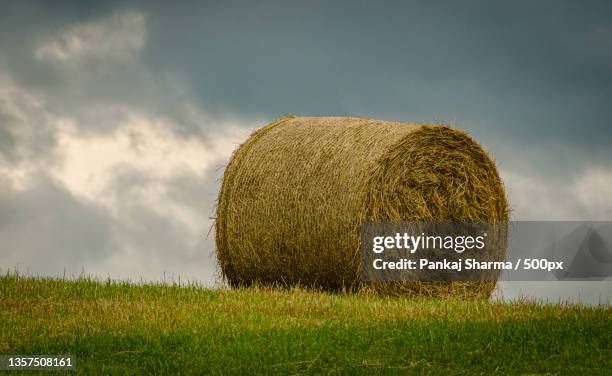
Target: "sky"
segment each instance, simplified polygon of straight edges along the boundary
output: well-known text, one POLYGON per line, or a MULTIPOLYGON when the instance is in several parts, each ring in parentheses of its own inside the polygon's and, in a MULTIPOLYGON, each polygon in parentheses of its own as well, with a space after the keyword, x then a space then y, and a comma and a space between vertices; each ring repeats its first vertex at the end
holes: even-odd
MULTIPOLYGON (((14 1, 4 3, 0 18, 0 269, 35 275, 128 278, 135 281, 193 280, 210 286, 219 280, 215 265, 213 223, 215 201, 223 169, 233 150, 255 129, 284 114, 315 115, 344 115, 421 122, 443 121, 470 132, 494 157, 505 182, 514 220, 612 220, 612 2, 573 2, 569 1, 445 2, 287 1, 113 2, 14 1)), ((587 289, 611 297, 610 283, 587 289)), ((554 296, 553 289, 544 287, 540 296, 554 296)))

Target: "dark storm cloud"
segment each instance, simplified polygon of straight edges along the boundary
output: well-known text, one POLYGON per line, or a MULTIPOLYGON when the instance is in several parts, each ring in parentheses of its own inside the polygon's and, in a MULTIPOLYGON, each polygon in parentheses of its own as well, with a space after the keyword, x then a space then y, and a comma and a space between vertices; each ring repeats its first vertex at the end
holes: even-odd
POLYGON ((19 88, 29 92, 44 101, 48 109, 58 113, 68 114, 79 121, 79 127, 94 132, 107 132, 116 126, 126 114, 122 109, 139 110, 151 115, 176 120, 177 132, 193 136, 203 127, 213 127, 210 123, 190 117, 193 98, 188 86, 175 81, 173 72, 162 69, 156 70, 149 62, 141 59, 141 49, 150 43, 147 8, 109 2, 62 2, 50 3, 25 1, 7 4, 0 16, 0 74, 8 74, 19 88), (45 45, 64 47, 74 35, 74 30, 92 24, 100 30, 87 30, 92 34, 98 34, 89 40, 92 51, 103 50, 97 55, 71 58, 64 60, 54 58, 53 53, 44 54, 45 45), (130 38, 139 38, 133 34, 142 34, 142 46, 127 46, 128 51, 104 51, 104 47, 112 47, 114 42, 121 43, 130 38), (113 23, 112 18, 131 13, 137 16, 113 23), (121 53, 128 56, 112 56, 121 53), (111 37, 115 38, 102 46, 111 37), (142 19, 142 25, 135 24, 142 19))
POLYGON ((55 69, 34 59, 33 52, 42 37, 49 36, 58 31, 67 28, 71 24, 99 16, 113 8, 104 2, 56 2, 50 3, 42 1, 14 1, 3 4, 0 20, 0 62, 5 68, 10 70, 12 75, 23 84, 35 88, 42 88, 60 84, 55 69))
MULTIPOLYGON (((608 2, 487 2, 483 1, 453 2, 225 2, 193 2, 189 3, 145 2, 130 5, 147 16, 148 40, 139 63, 116 65, 90 64, 77 73, 31 59, 31 51, 42 35, 60 31, 66 24, 91 20, 129 7, 112 3, 15 3, 2 18, 3 44, 13 51, 5 57, 20 80, 49 93, 49 97, 65 109, 77 109, 87 103, 127 102, 179 118, 184 111, 183 103, 187 97, 213 112, 272 118, 285 113, 312 114, 344 114, 423 121, 446 120, 473 131, 481 138, 509 138, 533 145, 571 143, 573 147, 607 147, 612 141, 612 128, 608 126, 612 111, 607 103, 612 94, 612 4, 608 2), (172 90, 174 79, 185 84, 186 89, 172 90)), ((186 129, 203 126, 182 118, 178 123, 186 129)))
POLYGON ((415 120, 455 120, 462 126, 472 127, 476 130, 493 129, 496 134, 537 145, 550 141, 610 145, 612 132, 609 122, 612 112, 608 102, 612 95, 612 5, 608 2, 444 2, 268 2, 210 2, 181 6, 165 3, 150 11, 151 43, 146 53, 150 65, 180 72, 194 87, 202 103, 213 109, 262 114, 272 117, 289 112, 305 114, 346 114, 415 120))

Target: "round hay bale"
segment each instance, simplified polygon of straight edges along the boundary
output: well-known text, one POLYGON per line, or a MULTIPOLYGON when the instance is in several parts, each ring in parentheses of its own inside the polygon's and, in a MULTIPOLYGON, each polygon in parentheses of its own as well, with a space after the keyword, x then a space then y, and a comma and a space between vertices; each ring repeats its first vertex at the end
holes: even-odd
POLYGON ((413 282, 374 282, 366 285, 360 278, 360 225, 365 220, 411 221, 508 221, 508 211, 504 189, 494 164, 483 149, 464 132, 442 125, 415 124, 347 117, 307 117, 285 116, 256 131, 234 153, 225 171, 217 203, 216 230, 217 259, 222 273, 231 286, 246 286, 254 284, 299 285, 331 291, 340 291, 365 289, 388 294, 477 297, 489 296, 495 285, 494 281, 413 282))

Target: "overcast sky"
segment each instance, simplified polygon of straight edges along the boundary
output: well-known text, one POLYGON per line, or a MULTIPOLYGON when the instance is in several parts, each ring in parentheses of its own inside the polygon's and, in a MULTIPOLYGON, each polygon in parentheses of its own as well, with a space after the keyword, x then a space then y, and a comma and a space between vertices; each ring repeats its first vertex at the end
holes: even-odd
POLYGON ((446 121, 471 132, 496 159, 507 186, 514 219, 612 219, 612 3, 556 1, 371 2, 287 1, 238 2, 226 1, 121 3, 117 2, 43 2, 18 1, 4 3, 0 15, 0 268, 42 275, 90 275, 148 281, 177 276, 206 283, 214 281, 214 235, 209 233, 221 171, 233 149, 254 129, 283 114, 348 115, 409 121, 446 121))

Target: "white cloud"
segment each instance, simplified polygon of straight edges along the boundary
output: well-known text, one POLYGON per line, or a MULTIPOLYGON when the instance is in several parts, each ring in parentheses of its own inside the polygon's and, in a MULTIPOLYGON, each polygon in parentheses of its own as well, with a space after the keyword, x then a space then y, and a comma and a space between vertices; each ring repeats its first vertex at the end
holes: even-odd
POLYGON ((568 189, 573 195, 584 207, 588 208, 589 213, 595 218, 603 220, 612 220, 612 171, 601 168, 592 168, 587 170, 580 176, 576 179, 568 189))
POLYGON ((514 220, 612 220, 612 170, 596 166, 590 166, 563 180, 542 176, 506 170, 501 172, 506 188, 514 220))
POLYGON ((89 59, 94 59, 118 61, 128 61, 134 58, 139 51, 145 46, 147 38, 146 20, 144 14, 134 11, 129 11, 114 14, 105 18, 83 23, 79 23, 58 33, 51 38, 42 42, 35 51, 36 59, 53 62, 77 62, 89 59))
POLYGON ((186 137, 179 136, 171 130, 177 126, 168 120, 152 119, 141 113, 132 113, 123 124, 119 124, 110 132, 93 135, 80 131, 77 125, 72 122, 64 124, 58 128, 57 139, 57 148, 63 159, 63 163, 57 165, 51 172, 54 177, 61 182, 74 194, 108 207, 109 210, 119 216, 122 202, 126 197, 118 195, 113 186, 117 174, 126 171, 132 174, 138 174, 147 178, 130 190, 130 200, 137 200, 147 207, 152 208, 161 215, 171 216, 180 222, 187 229, 191 228, 194 233, 202 230, 203 221, 207 219, 208 213, 200 213, 197 208, 191 208, 168 198, 168 186, 171 181, 185 175, 205 180, 213 167, 228 158, 237 143, 248 136, 248 128, 236 124, 232 126, 209 132, 205 135, 186 137))
POLYGON ((98 197, 109 182, 115 168, 128 165, 132 168, 145 172, 159 178, 166 178, 184 170, 200 176, 213 162, 230 154, 232 149, 230 134, 239 133, 238 129, 223 130, 208 136, 214 139, 214 144, 208 146, 196 137, 183 138, 172 132, 167 121, 147 118, 145 114, 133 114, 125 123, 116 127, 110 132, 94 135, 82 131, 72 122, 64 124, 58 131, 58 148, 64 157, 64 163, 54 171, 54 175, 76 193, 92 198, 98 197))
POLYGON ((215 118, 193 103, 185 102, 184 120, 160 117, 152 111, 126 103, 86 106, 78 111, 67 112, 46 100, 44 95, 25 89, 7 75, 0 75, 0 180, 3 190, 0 194, 0 206, 4 205, 0 231, 10 235, 0 247, 0 265, 43 275, 58 275, 64 266, 68 275, 77 275, 83 270, 98 276, 152 280, 160 279, 163 274, 192 278, 205 283, 214 281, 215 261, 210 254, 214 248, 213 239, 205 237, 212 223, 212 216, 221 171, 215 170, 224 164, 234 149, 261 122, 227 118, 215 118), (81 251, 87 239, 95 243, 81 251), (91 116, 91 111, 103 113, 105 116, 91 116))

